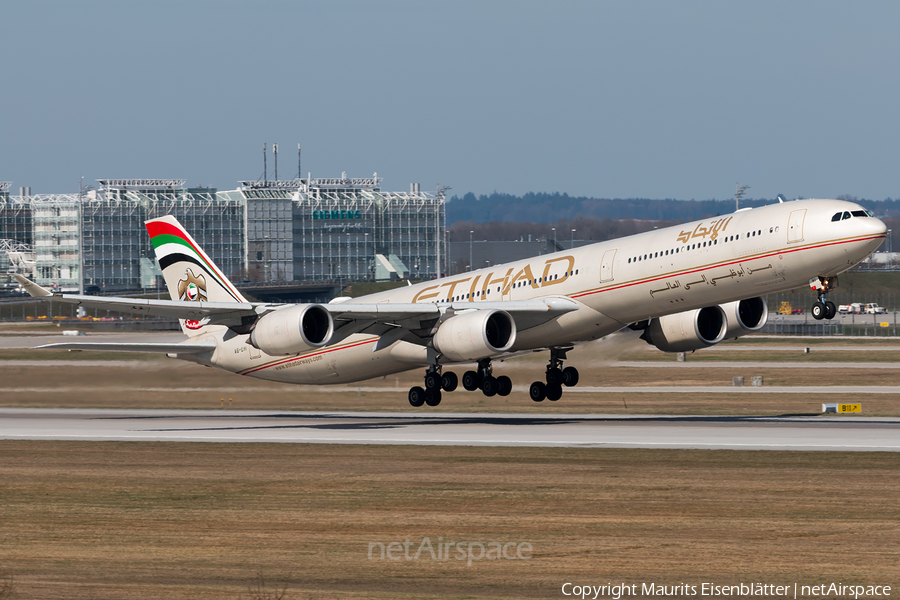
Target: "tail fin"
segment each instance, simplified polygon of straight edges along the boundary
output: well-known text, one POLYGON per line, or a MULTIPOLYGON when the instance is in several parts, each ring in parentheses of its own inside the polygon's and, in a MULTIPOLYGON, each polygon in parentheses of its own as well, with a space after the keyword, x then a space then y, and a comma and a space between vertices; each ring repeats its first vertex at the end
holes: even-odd
MULTIPOLYGON (((237 289, 219 269, 181 225, 175 217, 168 215, 145 222, 160 267, 163 273, 170 296, 174 300, 205 302, 247 302, 237 289)), ((205 327, 200 322, 181 319, 180 323, 185 334, 195 336, 202 332, 205 327)))

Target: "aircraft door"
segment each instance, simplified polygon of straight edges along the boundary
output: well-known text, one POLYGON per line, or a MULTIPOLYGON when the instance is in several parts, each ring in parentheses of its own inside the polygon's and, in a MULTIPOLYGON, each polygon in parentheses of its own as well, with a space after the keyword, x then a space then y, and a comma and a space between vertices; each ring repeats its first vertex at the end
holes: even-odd
POLYGON ((600 282, 602 283, 611 281, 614 279, 613 274, 613 270, 614 258, 617 251, 615 248, 604 252, 601 262, 600 273, 600 282))
POLYGON ((787 243, 794 243, 803 241, 804 237, 803 228, 807 209, 801 209, 792 211, 789 219, 788 236, 787 243))

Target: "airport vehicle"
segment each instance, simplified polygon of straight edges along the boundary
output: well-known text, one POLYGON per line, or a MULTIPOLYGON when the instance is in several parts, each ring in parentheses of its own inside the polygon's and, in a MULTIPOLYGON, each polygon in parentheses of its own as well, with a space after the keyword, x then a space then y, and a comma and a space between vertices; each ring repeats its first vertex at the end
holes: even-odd
POLYGON ((465 390, 480 390, 487 396, 510 394, 512 383, 506 375, 495 376, 492 360, 537 351, 550 353, 543 379, 530 384, 532 400, 559 400, 563 387, 578 384, 578 370, 563 363, 575 346, 627 327, 642 331, 642 339, 666 352, 692 351, 761 329, 769 314, 763 294, 789 290, 808 283, 818 298, 811 308, 814 319, 833 318, 838 310, 825 296, 838 285, 837 275, 859 263, 877 249, 886 236, 886 225, 857 204, 835 200, 802 200, 779 203, 438 279, 357 298, 341 298, 327 304, 284 305, 248 302, 171 215, 146 222, 172 300, 149 300, 52 293, 20 276, 16 277, 31 295, 55 301, 134 313, 178 317, 188 339, 179 344, 122 344, 71 342, 41 347, 157 352, 247 376, 300 384, 347 383, 424 366, 424 385, 409 389, 408 400, 414 406, 439 404, 443 393, 455 390, 460 382, 450 365, 476 365, 460 378, 465 390))
POLYGON ((787 315, 794 315, 803 314, 803 309, 797 308, 792 308, 791 302, 785 301, 781 301, 779 307, 776 314, 787 315))
POLYGON ((866 303, 864 306, 864 314, 884 314, 887 312, 885 308, 880 306, 876 303, 866 303))
POLYGON ((885 308, 880 306, 876 303, 853 303, 846 305, 840 305, 837 311, 841 314, 884 314, 887 312, 885 308))

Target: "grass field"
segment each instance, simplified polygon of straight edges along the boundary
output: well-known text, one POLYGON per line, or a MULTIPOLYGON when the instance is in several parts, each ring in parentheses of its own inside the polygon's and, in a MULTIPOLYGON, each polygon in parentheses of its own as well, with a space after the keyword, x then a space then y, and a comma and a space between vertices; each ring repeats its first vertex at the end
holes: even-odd
POLYGON ((563 582, 680 584, 759 582, 785 584, 830 582, 899 585, 900 464, 892 453, 812 453, 301 445, 2 441, 0 572, 11 577, 21 598, 246 598, 260 570, 271 592, 276 582, 288 585, 287 598, 560 598, 563 582), (412 542, 414 554, 425 538, 458 544, 527 543, 524 560, 436 560, 424 551, 418 560, 382 560, 377 549, 369 560, 369 544, 412 542))
MULTIPOLYGON (((877 368, 900 362, 900 341, 889 338, 776 338, 751 336, 687 355, 685 363, 676 364, 676 356, 661 352, 632 336, 620 341, 604 340, 572 351, 569 362, 581 372, 579 387, 565 392, 561 401, 536 404, 528 398, 527 385, 542 377, 547 358, 545 352, 496 363, 494 373, 510 375, 515 387, 511 396, 490 398, 461 390, 445 394, 443 403, 428 411, 476 412, 770 415, 819 413, 823 402, 863 401, 866 416, 900 416, 900 394, 817 394, 818 385, 859 387, 898 385, 897 371, 892 368, 877 368), (749 388, 751 376, 762 376, 766 386, 793 386, 805 393, 732 394, 680 392, 679 386, 731 386, 734 376, 743 376, 749 388), (590 386, 609 387, 665 386, 666 393, 576 391, 590 386), (838 363, 838 367, 816 368, 820 363, 838 363), (782 368, 785 362, 796 364, 798 368, 782 368)), ((422 384, 423 369, 343 386, 295 386, 242 377, 155 355, 8 349, 0 350, 5 393, 0 394, 0 407, 177 408, 193 409, 350 410, 408 411, 406 393, 410 386, 422 384), (25 359, 29 364, 11 363, 25 359)))

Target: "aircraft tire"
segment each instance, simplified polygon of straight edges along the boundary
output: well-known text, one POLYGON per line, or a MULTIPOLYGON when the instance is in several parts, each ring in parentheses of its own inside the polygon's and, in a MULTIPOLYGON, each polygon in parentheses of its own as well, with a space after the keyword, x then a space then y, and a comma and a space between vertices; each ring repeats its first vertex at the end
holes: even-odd
POLYGON ((579 378, 579 374, 578 370, 574 367, 569 366, 562 370, 563 378, 563 384, 567 387, 572 387, 578 384, 579 378))
POLYGON ((426 404, 430 407, 434 407, 439 405, 442 399, 442 395, 440 389, 425 390, 425 396, 424 400, 426 404))
POLYGON ((474 391, 480 388, 480 378, 477 372, 473 371, 466 371, 462 378, 462 384, 464 388, 468 391, 474 391))
POLYGON ((408 398, 410 405, 417 408, 422 406, 425 402, 425 395, 426 393, 424 389, 418 386, 414 386, 409 391, 408 398))
POLYGON ((531 399, 536 402, 542 402, 546 397, 546 386, 543 382, 537 381, 532 383, 529 390, 529 394, 531 399))
POLYGON ((506 376, 501 376, 497 378, 498 388, 498 395, 503 396, 507 396, 511 393, 512 389, 512 383, 510 378, 506 376))
POLYGON ((825 319, 830 320, 834 318, 837 313, 837 308, 835 304, 830 301, 825 301, 825 319))
POLYGON ((433 390, 440 389, 442 381, 442 377, 433 371, 426 373, 424 382, 426 390, 433 390))
POLYGON ((499 390, 499 384, 497 379, 491 376, 487 376, 489 377, 485 377, 482 383, 482 390, 485 396, 491 397, 497 394, 499 390))
POLYGON ((450 392, 454 391, 458 386, 459 381, 457 375, 453 372, 447 372, 442 375, 441 381, 441 387, 443 391, 450 392))
POLYGON ((547 371, 546 378, 548 386, 561 384, 564 379, 563 371, 558 368, 552 368, 547 371))
POLYGON ((554 384, 546 386, 546 395, 547 399, 554 402, 560 399, 562 395, 562 386, 559 384, 554 384))
POLYGON ((812 307, 811 311, 812 315, 815 320, 821 320, 825 317, 826 311, 826 307, 824 303, 820 302, 816 302, 812 307))

